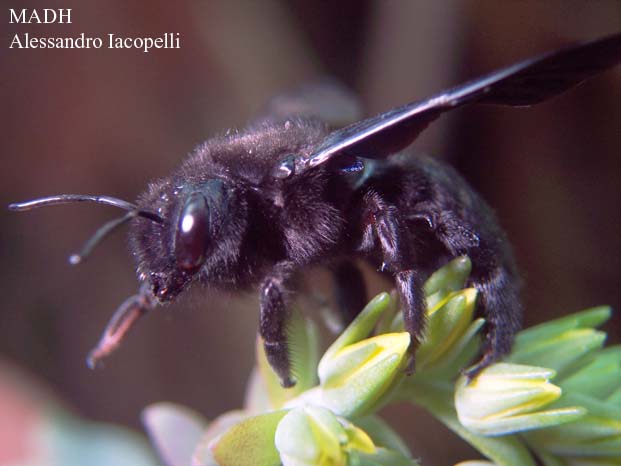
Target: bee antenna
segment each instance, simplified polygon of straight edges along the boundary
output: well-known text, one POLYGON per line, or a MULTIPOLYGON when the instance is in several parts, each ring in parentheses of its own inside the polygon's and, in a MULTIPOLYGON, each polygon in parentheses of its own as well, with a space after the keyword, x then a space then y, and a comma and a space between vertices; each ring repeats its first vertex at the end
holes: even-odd
POLYGON ((72 254, 69 258, 69 264, 76 265, 82 262, 85 258, 89 256, 97 244, 98 244, 107 236, 123 224, 139 215, 137 210, 132 210, 123 216, 107 222, 99 228, 96 231, 86 242, 80 252, 76 254, 72 254))
POLYGON ((135 204, 116 198, 108 196, 84 195, 66 194, 49 196, 19 203, 13 203, 8 206, 9 209, 15 211, 25 211, 44 206, 78 202, 90 202, 107 205, 123 209, 130 212, 134 212, 133 217, 140 216, 149 219, 158 223, 163 223, 163 218, 156 213, 138 208, 135 204))
POLYGON ((125 215, 110 221, 101 226, 87 241, 80 252, 70 256, 69 261, 72 265, 76 265, 83 261, 92 251, 99 242, 109 234, 125 223, 134 218, 138 217, 142 217, 158 223, 163 223, 163 218, 156 213, 146 210, 141 209, 135 204, 116 198, 108 196, 80 195, 72 194, 60 194, 62 195, 49 196, 19 203, 13 203, 8 206, 10 210, 17 211, 25 211, 50 205, 55 205, 78 202, 91 202, 120 208, 127 211, 125 215))

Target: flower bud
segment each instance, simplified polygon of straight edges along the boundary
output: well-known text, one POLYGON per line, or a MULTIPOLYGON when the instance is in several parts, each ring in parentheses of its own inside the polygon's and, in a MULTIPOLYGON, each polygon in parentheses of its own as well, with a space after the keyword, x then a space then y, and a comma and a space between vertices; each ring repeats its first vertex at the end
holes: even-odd
POLYGON ((461 377, 457 384, 455 395, 455 405, 459 420, 464 427, 477 434, 495 436, 552 426, 572 421, 584 415, 586 411, 579 407, 569 407, 542 411, 541 409, 558 399, 561 394, 561 389, 548 381, 556 374, 553 370, 538 367, 499 363, 487 368, 469 383, 465 377, 461 377))
POLYGON ((320 366, 319 375, 321 383, 321 404, 342 416, 362 415, 387 391, 395 378, 401 371, 410 341, 410 335, 406 332, 380 335, 346 346, 322 359, 320 366))
POLYGON ((356 450, 366 453, 372 453, 376 450, 373 442, 365 432, 346 421, 340 421, 331 411, 324 408, 313 406, 302 406, 294 409, 287 413, 276 428, 275 442, 283 466, 345 466, 348 462, 349 451, 356 450))

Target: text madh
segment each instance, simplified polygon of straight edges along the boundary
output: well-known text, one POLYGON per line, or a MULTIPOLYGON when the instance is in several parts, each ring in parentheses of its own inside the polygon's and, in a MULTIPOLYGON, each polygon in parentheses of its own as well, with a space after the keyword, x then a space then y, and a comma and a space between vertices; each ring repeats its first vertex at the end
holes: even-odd
POLYGON ((72 9, 46 9, 48 8, 40 10, 34 9, 30 10, 26 9, 22 9, 17 12, 13 9, 9 9, 10 15, 10 23, 20 23, 29 24, 33 23, 42 24, 52 24, 50 23, 66 24, 71 23, 71 13, 72 9))

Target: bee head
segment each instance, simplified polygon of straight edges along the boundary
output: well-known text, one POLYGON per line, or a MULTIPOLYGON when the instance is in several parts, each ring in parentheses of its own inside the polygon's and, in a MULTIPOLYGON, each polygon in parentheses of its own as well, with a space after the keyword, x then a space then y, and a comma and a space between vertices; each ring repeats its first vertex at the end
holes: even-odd
POLYGON ((169 181, 152 182, 147 192, 139 200, 138 206, 148 206, 162 217, 163 223, 153 222, 138 217, 133 223, 130 230, 130 247, 136 260, 139 280, 148 283, 153 294, 159 301, 170 301, 188 286, 191 281, 201 276, 208 278, 214 275, 215 262, 222 258, 222 243, 228 243, 224 239, 231 236, 230 204, 234 199, 232 192, 222 179, 214 178, 196 183, 176 184, 169 181))

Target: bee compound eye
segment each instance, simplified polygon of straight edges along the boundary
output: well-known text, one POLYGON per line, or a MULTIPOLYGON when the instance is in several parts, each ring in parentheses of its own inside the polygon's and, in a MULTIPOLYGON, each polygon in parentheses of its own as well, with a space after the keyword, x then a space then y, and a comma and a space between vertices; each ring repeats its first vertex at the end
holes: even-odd
POLYGON ((205 262, 205 255, 209 238, 209 208, 205 197, 200 193, 193 193, 188 198, 181 212, 175 234, 175 245, 174 252, 178 267, 188 270, 200 267, 205 262))

